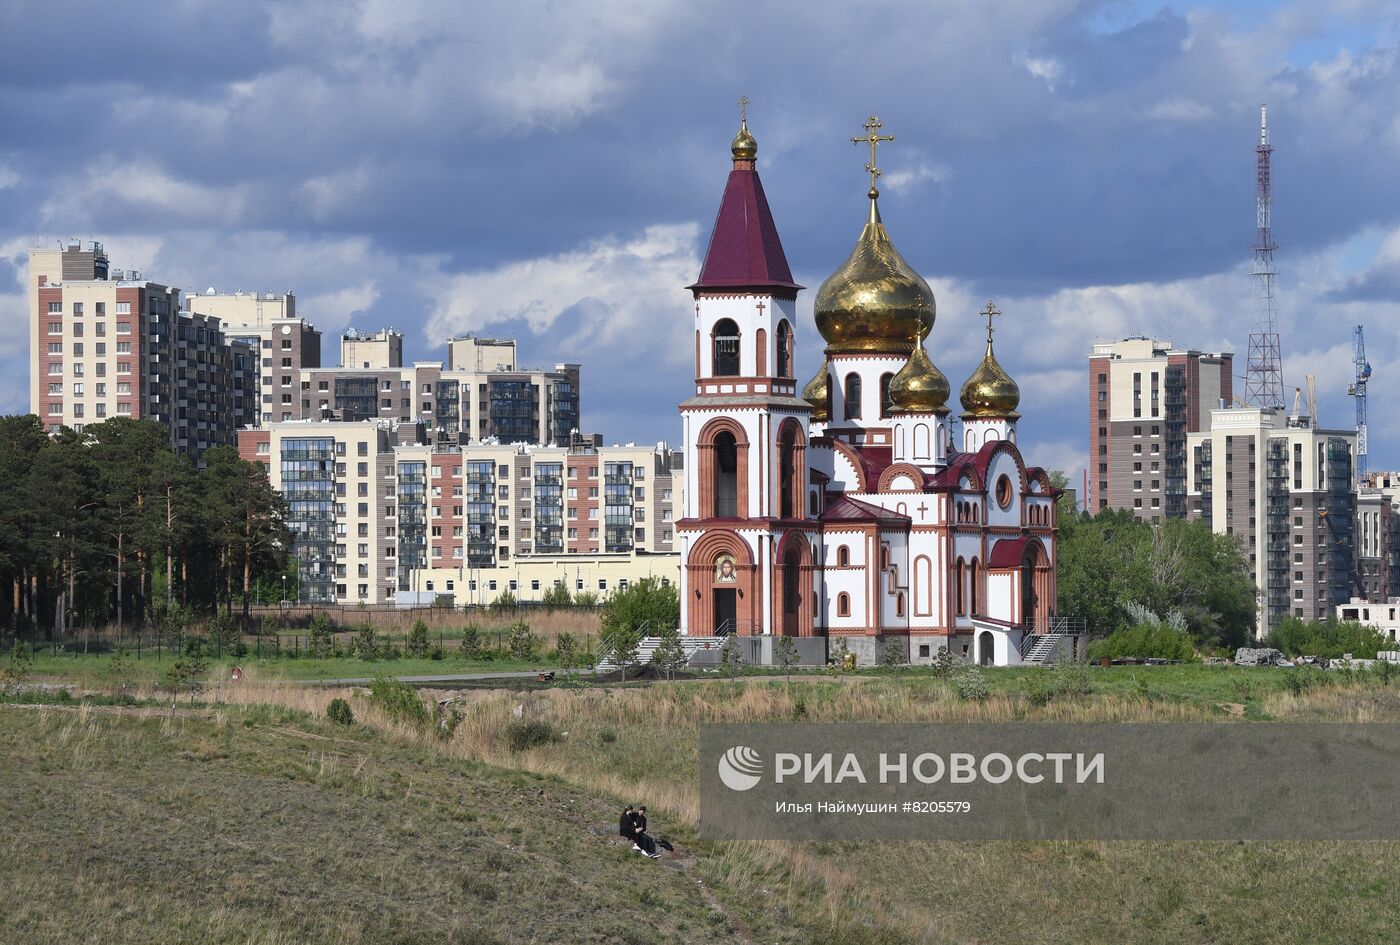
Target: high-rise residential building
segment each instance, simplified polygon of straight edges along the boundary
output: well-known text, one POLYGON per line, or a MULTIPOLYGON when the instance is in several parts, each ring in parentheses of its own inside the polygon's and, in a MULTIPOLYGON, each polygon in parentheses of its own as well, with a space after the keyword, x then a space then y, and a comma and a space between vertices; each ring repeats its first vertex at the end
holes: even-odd
POLYGON ((424 580, 444 581, 441 574, 456 568, 468 587, 520 580, 495 573, 541 558, 622 559, 675 553, 674 523, 681 508, 681 456, 665 446, 602 446, 595 437, 578 437, 568 446, 488 444, 442 445, 430 439, 426 423, 368 422, 276 422, 238 435, 241 455, 267 464, 271 482, 285 497, 304 601, 378 604, 429 590, 424 580))
POLYGON ((154 420, 168 428, 172 447, 197 459, 210 446, 233 443, 235 429, 250 416, 250 369, 252 353, 248 346, 228 344, 218 319, 180 311, 180 290, 143 279, 139 272, 113 269, 100 243, 84 249, 79 244, 30 251, 28 281, 31 352, 31 409, 51 431, 67 425, 76 429, 113 417, 154 420))
POLYGON ((1107 508, 1130 509, 1137 518, 1186 517, 1187 435, 1208 429, 1211 410, 1232 403, 1232 355, 1175 348, 1170 341, 1132 338, 1094 346, 1089 362, 1090 449, 1086 506, 1092 512, 1107 508))
POLYGON ((1400 471, 1375 471, 1367 475, 1358 487, 1356 501, 1356 593, 1365 601, 1384 602, 1400 596, 1400 471))
POLYGON ((352 327, 341 336, 340 366, 344 368, 361 369, 395 369, 403 366, 403 335, 392 329, 383 329, 374 333, 362 332, 352 327))
POLYGON ((217 293, 211 288, 202 294, 186 296, 186 305, 190 312, 220 318, 226 339, 247 343, 255 353, 252 360, 250 381, 254 391, 255 408, 245 426, 302 418, 301 370, 321 367, 321 332, 296 314, 296 299, 292 293, 249 292, 217 293))
POLYGON ((377 365, 303 370, 301 378, 299 416, 356 422, 369 419, 424 423, 438 442, 475 442, 567 444, 580 422, 580 364, 558 363, 551 369, 517 365, 515 340, 458 338, 450 341, 448 367, 439 361, 418 361, 409 366, 377 365))
POLYGON ((1256 632, 1262 639, 1288 615, 1310 620, 1325 619, 1351 598, 1354 585, 1354 534, 1356 515, 1353 471, 1356 431, 1319 429, 1306 418, 1288 417, 1281 410, 1239 407, 1211 410, 1208 430, 1187 435, 1188 463, 1187 496, 1191 515, 1210 523, 1213 531, 1240 537, 1260 596, 1256 632))

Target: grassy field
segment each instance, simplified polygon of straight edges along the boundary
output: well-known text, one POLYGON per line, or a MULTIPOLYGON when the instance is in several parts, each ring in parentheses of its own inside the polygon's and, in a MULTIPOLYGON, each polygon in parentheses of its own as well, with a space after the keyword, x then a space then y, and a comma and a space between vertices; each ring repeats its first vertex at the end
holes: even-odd
POLYGON ((695 736, 700 723, 734 721, 1204 721, 1400 721, 1400 680, 1227 667, 1178 666, 1093 669, 1076 672, 990 671, 987 700, 961 699, 950 682, 922 673, 779 677, 525 691, 518 688, 426 693, 429 699, 452 699, 463 717, 449 739, 385 719, 360 694, 267 681, 212 685, 195 717, 115 717, 98 710, 0 708, 0 770, 18 774, 0 798, 5 823, 19 828, 0 842, 0 873, 13 891, 0 909, 0 928, 23 929, 20 940, 330 942, 736 941, 838 945, 932 945, 936 943, 1151 943, 1344 945, 1400 940, 1400 843, 708 843, 696 839, 695 736), (634 860, 608 840, 619 802, 647 802, 655 828, 678 839, 683 856, 655 864, 634 860), (503 733, 522 718, 549 726, 557 739, 514 753, 503 733), (336 695, 349 699, 361 724, 343 730, 318 720, 336 695), (145 922, 156 922, 166 938, 138 935, 145 922))
MULTIPOLYGON (((529 671, 551 666, 550 661, 542 657, 536 661, 524 662, 507 658, 490 660, 466 660, 450 655, 442 660, 408 658, 368 661, 356 658, 296 659, 259 658, 250 655, 240 658, 208 659, 211 678, 223 678, 235 666, 260 679, 316 680, 373 677, 380 674, 403 675, 432 675, 529 671)), ((123 684, 139 689, 149 689, 161 682, 177 658, 167 652, 158 657, 148 651, 138 660, 133 651, 126 658, 124 667, 119 674, 114 667, 112 653, 80 653, 40 654, 32 660, 33 676, 49 682, 68 683, 89 688, 103 688, 123 684)))
MULTIPOLYGON (((44 707, 0 707, 0 820, 7 826, 0 840, 0 940, 18 943, 258 943, 262 945, 578 942, 582 943, 727 942, 749 938, 748 915, 778 925, 777 904, 744 904, 707 885, 712 863, 701 868, 688 852, 663 864, 641 859, 615 838, 617 801, 555 779, 478 765, 366 727, 338 728, 286 710, 251 707, 170 711, 44 707)), ((798 942, 819 929, 799 921, 778 940, 798 942)))

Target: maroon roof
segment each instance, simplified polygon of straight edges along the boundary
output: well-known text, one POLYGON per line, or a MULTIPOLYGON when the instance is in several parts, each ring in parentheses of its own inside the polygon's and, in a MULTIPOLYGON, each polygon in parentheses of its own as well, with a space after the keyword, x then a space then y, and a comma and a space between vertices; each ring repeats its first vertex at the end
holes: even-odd
POLYGON ((994 544, 990 553, 987 566, 992 569, 1008 569, 1018 567, 1022 560, 1026 546, 1031 539, 1026 536, 1014 539, 1001 539, 994 544))
POLYGON ((834 521, 842 521, 877 522, 886 524, 907 525, 912 521, 909 517, 874 505, 851 498, 839 493, 832 493, 831 503, 825 508, 820 517, 823 522, 834 521))
POLYGON ((750 166, 736 167, 730 172, 699 279, 689 288, 693 290, 708 289, 761 288, 784 290, 773 294, 793 296, 803 287, 794 282, 757 172, 750 166))

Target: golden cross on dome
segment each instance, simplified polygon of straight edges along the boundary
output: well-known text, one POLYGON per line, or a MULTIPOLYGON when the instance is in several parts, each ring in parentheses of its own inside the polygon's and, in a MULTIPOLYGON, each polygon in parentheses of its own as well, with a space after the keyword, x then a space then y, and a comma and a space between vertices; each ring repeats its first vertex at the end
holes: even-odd
POLYGON ((747 106, 750 102, 746 95, 740 98, 738 102, 741 106, 741 123, 746 125, 746 110, 747 106))
MULTIPOLYGON (((916 347, 921 347, 922 337, 922 323, 921 318, 916 321, 913 329, 914 339, 914 343, 916 347)), ((921 313, 926 303, 922 293, 917 293, 915 297, 915 308, 917 312, 921 313)))
POLYGON ((851 138, 853 144, 868 143, 870 148, 870 162, 865 166, 865 170, 871 175, 871 191, 876 190, 876 182, 881 173, 877 166, 876 155, 877 144, 884 142, 891 142, 895 139, 893 135, 882 136, 877 133, 883 126, 877 116, 872 115, 863 125, 866 130, 866 136, 855 136, 851 138))
POLYGON ((989 343, 991 342, 993 331, 992 320, 994 316, 1000 316, 1004 313, 997 309, 993 301, 989 300, 984 309, 979 313, 986 317, 989 343))

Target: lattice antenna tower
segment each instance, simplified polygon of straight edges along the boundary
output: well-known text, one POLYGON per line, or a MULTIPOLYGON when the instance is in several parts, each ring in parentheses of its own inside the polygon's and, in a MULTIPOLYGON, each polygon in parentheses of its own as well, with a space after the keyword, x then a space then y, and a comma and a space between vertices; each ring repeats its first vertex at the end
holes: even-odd
POLYGON ((1367 386, 1371 373, 1371 366, 1366 358, 1363 326, 1357 325, 1354 331, 1354 380, 1347 391, 1355 399, 1356 449, 1356 472, 1358 482, 1364 482, 1368 472, 1367 386))
POLYGON ((1260 107, 1260 140, 1256 148, 1256 240, 1253 246, 1253 326, 1249 337, 1245 385, 1245 401, 1254 407, 1285 407, 1280 337, 1278 333, 1275 296, 1276 276, 1274 253, 1277 248, 1271 229, 1271 156, 1273 149, 1268 140, 1266 104, 1260 107))

